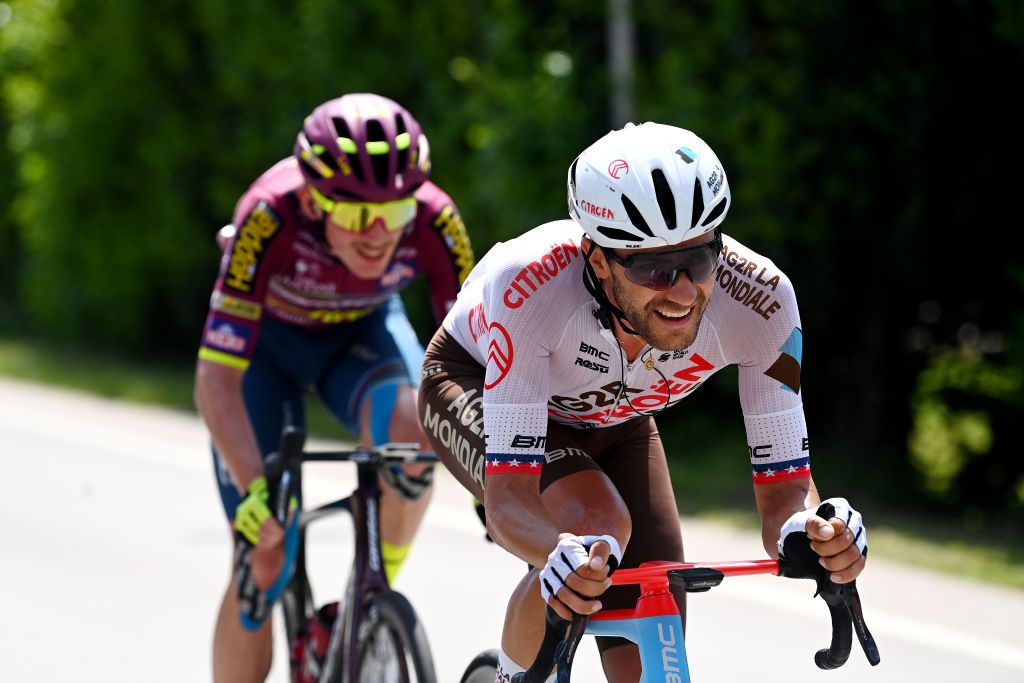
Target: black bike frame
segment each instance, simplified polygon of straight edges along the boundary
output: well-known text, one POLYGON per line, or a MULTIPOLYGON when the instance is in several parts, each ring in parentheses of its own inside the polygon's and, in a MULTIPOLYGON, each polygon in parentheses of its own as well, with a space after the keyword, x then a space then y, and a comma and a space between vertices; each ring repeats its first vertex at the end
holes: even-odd
MULTIPOLYGON (((305 432, 289 426, 282 435, 279 451, 279 460, 267 459, 267 479, 281 478, 275 501, 279 520, 283 523, 287 516, 287 500, 294 495, 300 499, 300 540, 294 576, 290 584, 302 590, 303 616, 308 619, 314 608, 306 570, 305 553, 305 529, 307 525, 325 516, 344 510, 351 514, 355 531, 353 563, 344 594, 344 610, 334 622, 326 660, 319 680, 330 681, 338 664, 338 656, 341 651, 350 652, 343 681, 355 681, 359 663, 356 657, 360 624, 366 596, 390 589, 384 570, 380 548, 379 509, 381 492, 378 476, 380 465, 389 459, 386 451, 358 448, 347 451, 305 451, 305 432), (357 486, 349 496, 310 510, 301 510, 302 466, 303 462, 353 462, 357 468, 357 486), (347 639, 347 647, 341 648, 342 637, 347 639)), ((428 454, 389 458, 409 462, 436 462, 436 455, 428 454)), ((397 450, 412 451, 416 445, 410 444, 397 450)))

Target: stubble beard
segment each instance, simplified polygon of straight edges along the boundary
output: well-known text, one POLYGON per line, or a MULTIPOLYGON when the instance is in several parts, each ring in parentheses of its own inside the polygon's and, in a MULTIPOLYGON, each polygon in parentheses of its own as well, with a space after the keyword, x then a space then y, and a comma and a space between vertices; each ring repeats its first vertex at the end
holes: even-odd
POLYGON ((687 349, 695 341, 707 302, 707 297, 698 289, 697 298, 691 310, 692 321, 686 328, 675 333, 659 330, 655 311, 657 300, 652 300, 642 308, 633 303, 628 292, 618 279, 612 275, 611 280, 612 290, 620 308, 625 315, 627 322, 640 337, 654 348, 665 351, 675 351, 687 349))

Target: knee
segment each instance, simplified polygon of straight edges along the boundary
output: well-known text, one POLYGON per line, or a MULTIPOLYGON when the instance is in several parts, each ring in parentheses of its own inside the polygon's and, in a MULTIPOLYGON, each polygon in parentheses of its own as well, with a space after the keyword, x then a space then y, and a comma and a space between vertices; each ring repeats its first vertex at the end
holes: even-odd
POLYGON ((420 427, 415 390, 406 383, 395 387, 384 387, 372 392, 363 409, 360 427, 360 437, 364 444, 378 444, 387 442, 416 443, 423 448, 427 442, 420 427))

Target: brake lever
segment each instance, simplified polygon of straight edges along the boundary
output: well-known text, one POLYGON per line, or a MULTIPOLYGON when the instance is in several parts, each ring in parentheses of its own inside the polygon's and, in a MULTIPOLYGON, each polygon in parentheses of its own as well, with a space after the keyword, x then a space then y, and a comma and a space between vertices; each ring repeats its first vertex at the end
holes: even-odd
POLYGON ((855 582, 843 585, 842 591, 844 602, 852 620, 854 631, 870 664, 874 667, 880 663, 880 655, 876 643, 865 622, 861 600, 855 582))

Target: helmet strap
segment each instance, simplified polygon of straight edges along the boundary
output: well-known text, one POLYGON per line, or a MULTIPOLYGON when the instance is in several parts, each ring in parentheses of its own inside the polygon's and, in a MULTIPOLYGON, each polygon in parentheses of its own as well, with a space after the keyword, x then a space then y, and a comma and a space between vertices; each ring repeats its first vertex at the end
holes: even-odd
POLYGON ((628 334, 639 335, 631 326, 625 316, 624 312, 610 301, 590 262, 590 257, 598 247, 597 243, 591 240, 591 246, 589 250, 584 251, 585 261, 583 279, 585 287, 598 303, 598 309, 593 312, 594 316, 605 329, 614 330, 612 322, 612 316, 617 319, 622 330, 628 334))

